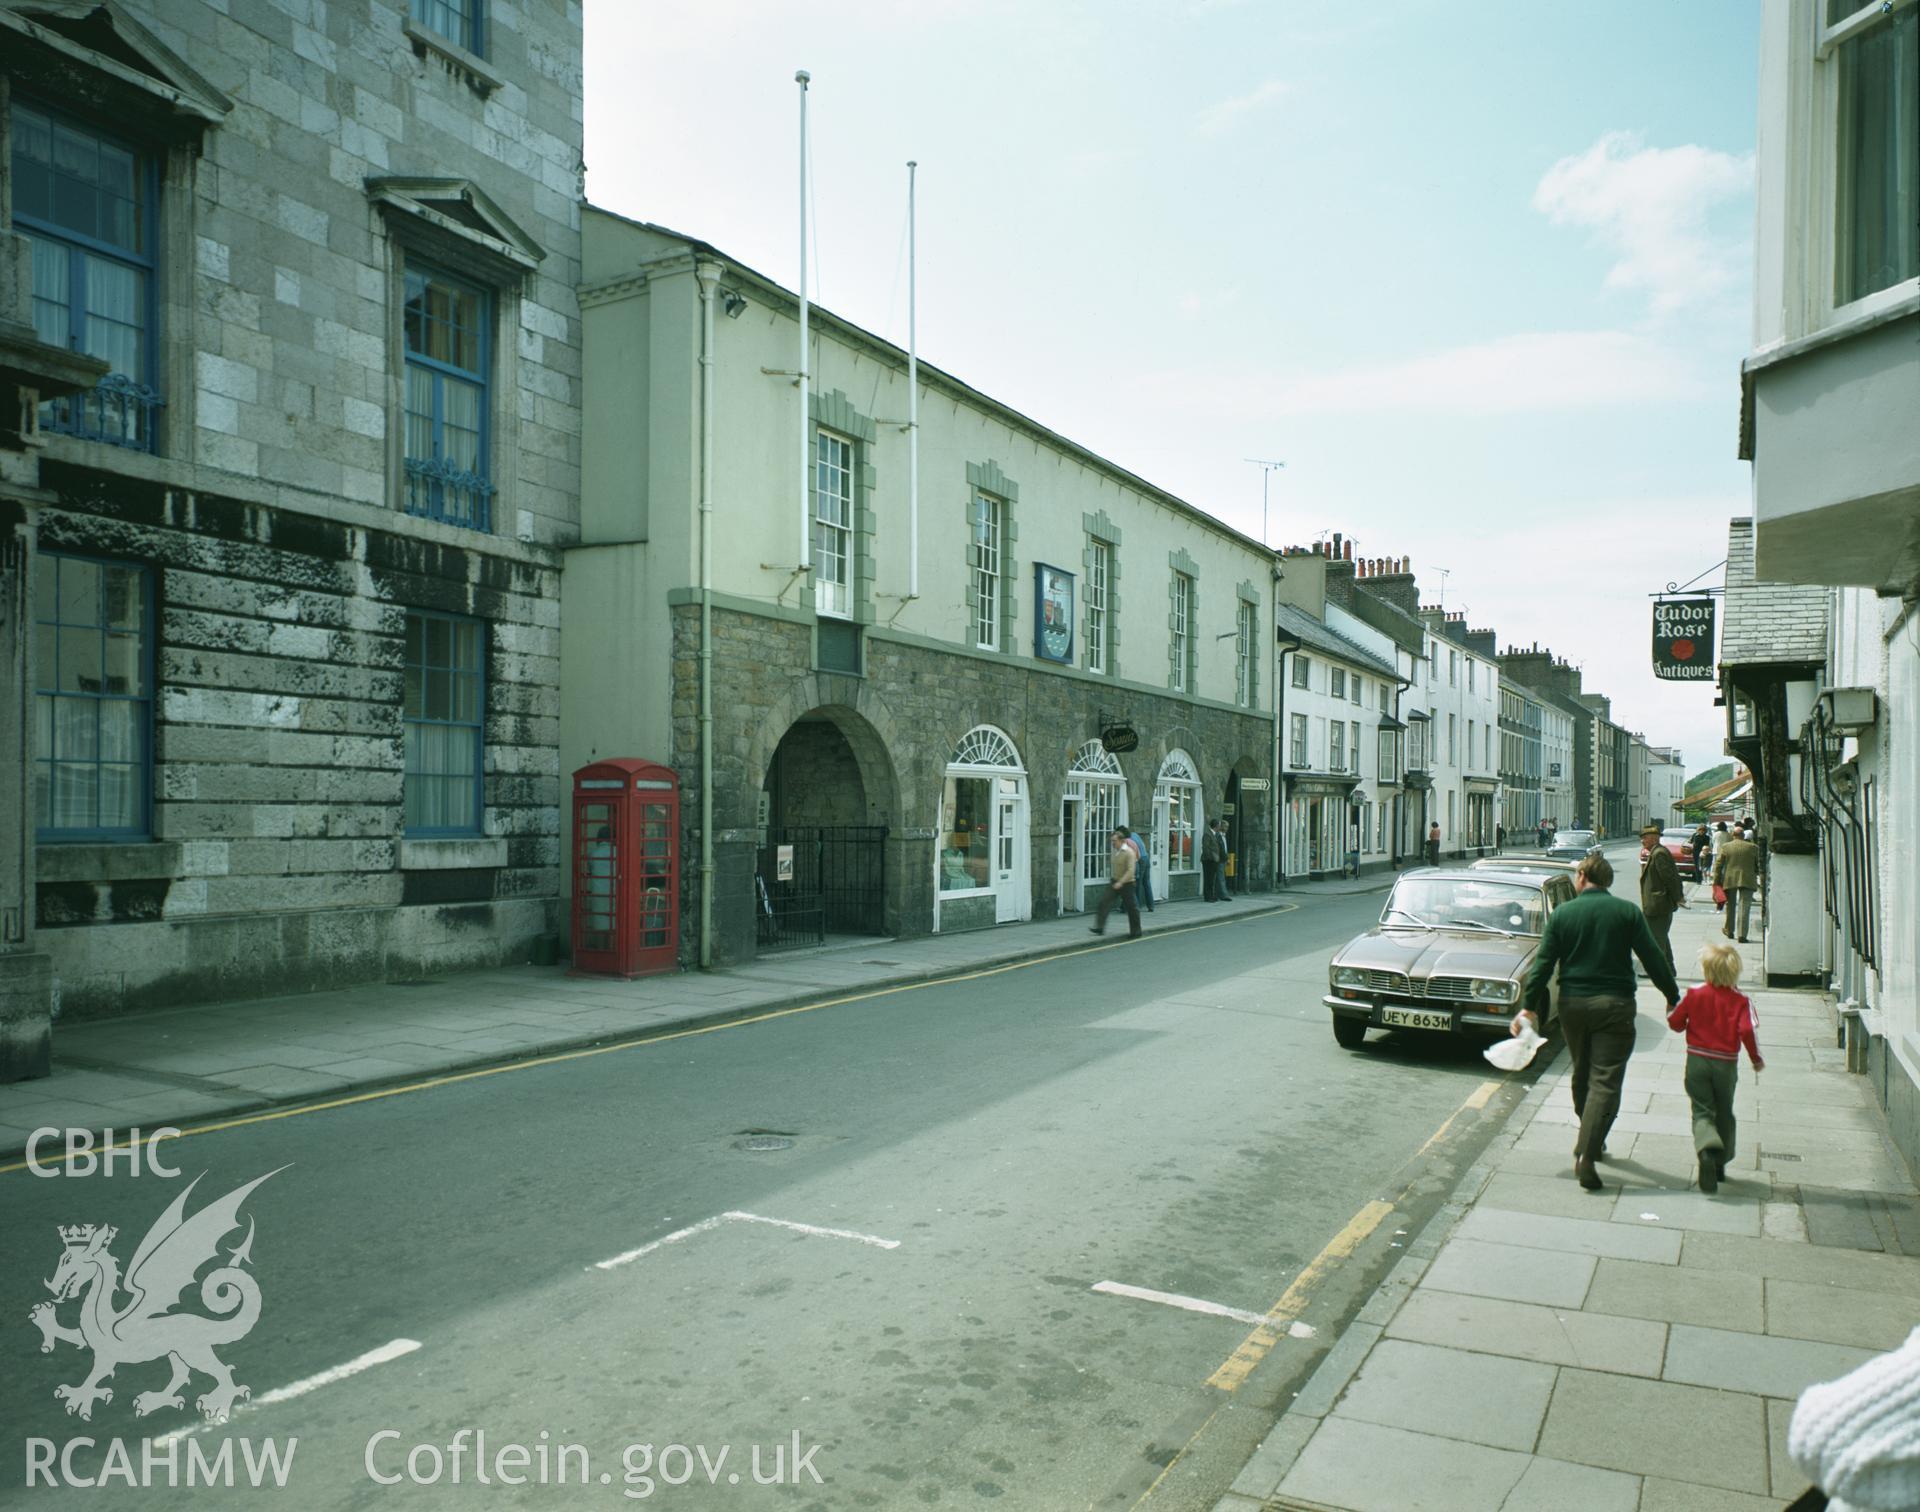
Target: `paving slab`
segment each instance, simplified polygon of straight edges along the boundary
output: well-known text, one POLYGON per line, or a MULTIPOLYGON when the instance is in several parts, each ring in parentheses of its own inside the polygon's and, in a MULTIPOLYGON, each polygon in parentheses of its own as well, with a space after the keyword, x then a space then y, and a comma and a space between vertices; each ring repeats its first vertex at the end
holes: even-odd
POLYGON ((1597 1263, 1594 1256, 1541 1250, 1455 1237, 1441 1250, 1421 1281, 1422 1288, 1571 1308, 1581 1307, 1597 1263))
POLYGON ((1767 1404, 1769 1440, 1769 1463, 1773 1495, 1785 1498, 1796 1497, 1811 1485, 1810 1479, 1793 1461, 1788 1450, 1788 1431, 1795 1402, 1785 1400, 1769 1400, 1767 1404))
POLYGON ((1860 1290, 1879 1291, 1920 1299, 1920 1265, 1907 1257, 1718 1234, 1691 1233, 1685 1237, 1680 1263, 1685 1267, 1779 1279, 1824 1282, 1860 1290))
POLYGON ((1361 1512, 1483 1512, 1500 1507, 1530 1465, 1528 1455, 1339 1417, 1325 1419, 1279 1487, 1279 1497, 1361 1512))
POLYGON ((1355 1323, 1348 1326, 1294 1399, 1288 1413, 1306 1418, 1317 1418, 1329 1413, 1383 1332, 1380 1325, 1355 1323))
POLYGON ((1639 1512, 1779 1512, 1788 1505, 1785 1500, 1648 1476, 1643 1478, 1639 1512))
POLYGON ((1387 1327, 1388 1337, 1539 1362, 1658 1378, 1664 1355, 1667 1330, 1662 1322, 1562 1308, 1558 1309, 1500 1299, 1421 1288, 1408 1299, 1387 1327))
POLYGON ((1670 1329, 1663 1375, 1665 1380, 1707 1386, 1738 1382, 1749 1391, 1772 1397, 1795 1398, 1809 1386, 1844 1375, 1875 1357, 1876 1351, 1832 1343, 1754 1334, 1675 1323, 1670 1329))
POLYGON ((1377 1344, 1333 1410, 1333 1415, 1516 1451, 1532 1449, 1553 1391, 1555 1372, 1552 1366, 1397 1339, 1386 1339, 1377 1344))
MULTIPOLYGON (((1680 1255, 1681 1237, 1676 1231, 1614 1224, 1603 1218, 1581 1219, 1512 1212, 1478 1205, 1463 1220, 1457 1231, 1461 1237, 1533 1248, 1604 1257, 1674 1263, 1680 1255)), ((1595 1194, 1597 1202, 1605 1202, 1604 1194, 1595 1194)))
POLYGON ((1628 1190, 1619 1198, 1612 1216, 1612 1222, 1759 1237, 1761 1230, 1761 1197, 1769 1190, 1748 1183, 1745 1196, 1737 1185, 1731 1183, 1721 1189, 1728 1195, 1709 1195, 1696 1190, 1628 1190))
POLYGON ((1500 1512, 1634 1512, 1641 1506, 1641 1477, 1552 1459, 1533 1458, 1515 1489, 1501 1505, 1500 1512))
MULTIPOLYGON (((1508 1159, 1475 1200, 1490 1207, 1511 1211, 1571 1217, 1606 1217, 1611 1209, 1612 1182, 1606 1192, 1594 1193, 1582 1188, 1573 1177, 1571 1157, 1562 1155, 1560 1162, 1564 1175, 1523 1174, 1508 1159)), ((1601 1171, 1604 1179, 1611 1168, 1603 1165, 1601 1171)))
POLYGON ((1910 1296, 1856 1290, 1822 1283, 1775 1279, 1765 1281, 1767 1332, 1777 1336, 1830 1343, 1884 1352, 1902 1345, 1920 1318, 1920 1305, 1910 1296))
POLYGON ((1763 1281, 1757 1276, 1696 1270, 1685 1267, 1608 1259, 1598 1263, 1584 1306, 1590 1312, 1666 1322, 1680 1321, 1756 1333, 1764 1331, 1765 1305, 1763 1281))
POLYGON ((1617 1470, 1693 1482, 1763 1495, 1769 1492, 1767 1428, 1762 1397, 1626 1376, 1562 1369, 1537 1450, 1547 1456, 1617 1470))

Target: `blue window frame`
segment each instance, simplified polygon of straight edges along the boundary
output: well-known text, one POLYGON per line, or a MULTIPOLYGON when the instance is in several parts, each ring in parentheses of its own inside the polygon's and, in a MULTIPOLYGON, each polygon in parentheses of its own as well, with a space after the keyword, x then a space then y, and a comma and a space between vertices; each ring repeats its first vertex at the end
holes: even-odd
POLYGON ((493 490, 488 478, 491 297, 488 292, 427 267, 412 266, 406 271, 404 309, 406 402, 405 425, 406 512, 481 530, 490 529, 490 501, 493 490))
POLYGON ((154 605, 150 571, 140 565, 42 551, 36 571, 35 778, 36 829, 40 839, 51 841, 140 838, 150 833, 154 605))
POLYGON ((410 16, 417 22, 478 56, 484 56, 484 0, 410 0, 410 16))
POLYGON ((409 835, 469 835, 482 833, 484 722, 484 625, 477 620, 425 611, 408 611, 405 618, 403 657, 404 784, 404 825, 409 835))
POLYGON ((12 106, 13 223, 31 246, 33 324, 40 340, 107 360, 112 371, 93 392, 48 402, 40 411, 43 428, 144 450, 153 450, 159 396, 155 388, 157 175, 153 158, 91 127, 19 99, 12 106))

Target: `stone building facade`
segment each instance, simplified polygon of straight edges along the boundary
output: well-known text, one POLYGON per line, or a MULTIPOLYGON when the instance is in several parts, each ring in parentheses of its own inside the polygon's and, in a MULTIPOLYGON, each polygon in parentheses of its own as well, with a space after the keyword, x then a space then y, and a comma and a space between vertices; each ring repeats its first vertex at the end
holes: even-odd
POLYGON ((10 839, 6 950, 43 961, 48 997, 74 1017, 514 960, 554 925, 558 882, 558 548, 578 531, 580 8, 549 0, 430 6, 398 0, 61 4, 13 0, 0 8, 0 352, 15 396, 0 449, 8 631, 24 668, 6 712, 30 731, 16 788, 31 822, 10 839), (46 353, 90 356, 93 372, 61 380, 46 353))
POLYGON ((906 353, 819 308, 810 312, 809 395, 801 415, 797 299, 780 285, 699 241, 589 208, 582 293, 588 402, 581 543, 566 554, 562 764, 633 755, 672 765, 681 780, 682 960, 724 962, 833 935, 942 933, 1092 908, 1107 872, 1107 833, 1122 822, 1146 838, 1157 894, 1196 896, 1204 827, 1224 816, 1237 886, 1268 887, 1273 874, 1273 554, 1229 527, 928 364, 919 365, 918 500, 911 471, 906 353))

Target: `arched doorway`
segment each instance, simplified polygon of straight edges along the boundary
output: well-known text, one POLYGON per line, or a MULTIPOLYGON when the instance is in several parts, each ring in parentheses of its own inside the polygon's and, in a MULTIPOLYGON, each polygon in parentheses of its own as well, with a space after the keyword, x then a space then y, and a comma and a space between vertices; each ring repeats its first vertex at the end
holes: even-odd
POLYGON ((786 729, 768 762, 756 817, 758 839, 755 882, 756 944, 761 949, 821 943, 828 935, 885 935, 885 857, 894 781, 891 760, 877 731, 854 711, 836 704, 810 709, 786 729))
POLYGON ((1032 915, 1028 778, 1017 750, 1005 733, 984 724, 969 731, 957 744, 946 767, 938 819, 934 928, 963 927, 1027 919, 1032 915))
POLYGON ((1199 869, 1200 837, 1206 821, 1198 773, 1192 759, 1184 750, 1175 748, 1164 758, 1155 782, 1152 836, 1155 895, 1169 898, 1195 896, 1195 883, 1178 884, 1176 879, 1197 877, 1199 869))
POLYGON ((1111 830, 1128 822, 1127 789, 1119 762, 1097 739, 1079 747, 1070 766, 1062 805, 1060 898, 1062 911, 1085 911, 1088 896, 1107 886, 1111 830))

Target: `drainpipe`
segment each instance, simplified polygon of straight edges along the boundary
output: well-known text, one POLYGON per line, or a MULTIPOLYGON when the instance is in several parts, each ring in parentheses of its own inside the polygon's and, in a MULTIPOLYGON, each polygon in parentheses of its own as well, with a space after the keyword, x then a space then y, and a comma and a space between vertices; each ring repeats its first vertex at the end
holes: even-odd
POLYGON ((703 970, 712 967, 714 864, 713 825, 712 602, 712 492, 714 408, 713 352, 715 341, 714 300, 720 272, 719 264, 702 260, 695 269, 701 305, 700 390, 700 424, 701 446, 698 505, 700 538, 699 721, 700 772, 699 935, 699 964, 703 970))
POLYGON ((1276 875, 1277 885, 1283 888, 1288 885, 1284 847, 1285 770, 1281 759, 1281 731, 1285 716, 1286 680, 1286 653, 1302 650, 1303 642, 1296 638, 1283 636, 1276 628, 1276 676, 1275 753, 1276 875))
POLYGON ((919 552, 917 374, 917 284, 916 279, 917 245, 916 207, 915 203, 917 163, 909 160, 909 248, 908 252, 909 292, 908 403, 909 478, 909 600, 918 600, 919 552))

